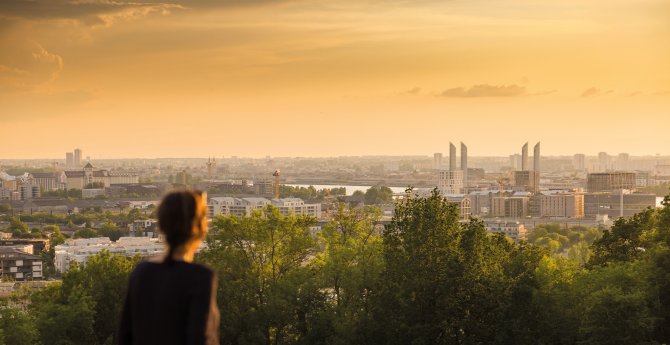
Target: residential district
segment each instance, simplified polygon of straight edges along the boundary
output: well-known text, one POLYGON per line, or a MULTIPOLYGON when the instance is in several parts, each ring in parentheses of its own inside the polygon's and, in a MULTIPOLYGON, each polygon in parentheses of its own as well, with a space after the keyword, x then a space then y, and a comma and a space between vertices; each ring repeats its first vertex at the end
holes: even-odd
POLYGON ((259 159, 237 157, 197 159, 85 159, 80 148, 67 153, 64 160, 5 160, 0 163, 0 274, 2 278, 0 294, 8 294, 26 284, 35 286, 68 270, 72 263, 84 264, 90 257, 104 250, 124 256, 150 256, 162 252, 164 245, 152 213, 163 194, 173 189, 196 188, 207 192, 210 217, 229 215, 245 217, 272 204, 281 214, 306 215, 318 219, 316 230, 330 219, 332 212, 340 205, 351 208, 373 205, 381 209, 380 230, 392 218, 395 199, 427 195, 436 189, 449 201, 458 205, 462 219, 480 218, 490 233, 503 233, 515 241, 526 240, 535 227, 551 224, 567 227, 576 226, 607 228, 618 217, 629 217, 644 209, 656 207, 670 185, 670 157, 651 156, 632 157, 624 152, 615 156, 602 152, 596 156, 542 157, 540 142, 534 145, 531 158, 528 143, 521 145, 519 152, 505 157, 469 157, 467 144, 460 143, 460 155, 455 144, 449 143, 448 154, 436 153, 432 156, 375 156, 320 158, 292 158, 270 157, 259 159), (63 239, 51 244, 55 232, 63 239), (96 215, 105 214, 105 221, 100 221, 96 215))

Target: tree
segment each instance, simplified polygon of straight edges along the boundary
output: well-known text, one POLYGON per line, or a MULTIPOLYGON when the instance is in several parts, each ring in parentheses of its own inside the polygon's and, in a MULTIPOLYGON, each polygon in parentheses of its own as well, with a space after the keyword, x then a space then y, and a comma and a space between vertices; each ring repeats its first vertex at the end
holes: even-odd
POLYGON ((366 205, 370 205, 387 204, 392 203, 393 199, 393 193, 391 189, 387 187, 383 186, 373 186, 366 191, 364 200, 366 205))
POLYGON ((92 257, 82 266, 72 264, 69 271, 63 275, 62 284, 55 284, 33 295, 31 306, 38 317, 38 325, 43 344, 101 344, 114 343, 123 301, 125 297, 130 273, 140 258, 130 258, 122 256, 112 255, 106 250, 92 257))
POLYGON ((254 212, 251 217, 219 216, 213 220, 213 228, 208 240, 208 248, 198 257, 217 271, 219 279, 218 295, 222 318, 221 327, 221 338, 223 344, 257 343, 280 344, 303 338, 308 332, 308 321, 312 316, 313 305, 321 303, 322 296, 319 292, 313 274, 307 266, 308 261, 315 252, 315 243, 308 229, 316 223, 314 219, 301 216, 282 216, 276 208, 270 206, 261 212, 254 212))
POLYGON ((459 220, 459 211, 455 204, 448 202, 440 196, 439 191, 434 190, 429 198, 412 197, 410 190, 403 201, 397 205, 395 215, 383 234, 385 269, 381 277, 383 289, 380 294, 375 312, 378 325, 384 325, 378 337, 383 338, 382 343, 396 342, 403 343, 426 344, 455 341, 459 335, 458 328, 454 329, 460 314, 452 303, 457 291, 454 278, 461 273, 459 243, 462 230, 459 220))
POLYGON ((319 235, 324 250, 319 253, 313 262, 313 267, 318 270, 322 289, 329 292, 329 307, 322 318, 331 321, 331 331, 326 334, 315 333, 311 336, 318 339, 329 339, 329 343, 349 344, 354 343, 364 344, 372 341, 369 329, 373 321, 371 297, 379 288, 379 277, 383 268, 382 247, 381 237, 375 223, 380 214, 378 209, 371 208, 346 210, 341 203, 333 216, 333 220, 325 225, 319 235))
POLYGON ((33 317, 25 311, 8 305, 2 305, 0 308, 0 329, 2 337, 0 339, 0 344, 23 345, 31 345, 36 343, 38 338, 38 334, 33 317))
POLYGON ((119 228, 115 223, 108 221, 102 225, 99 231, 99 232, 102 236, 110 238, 110 240, 115 241, 116 241, 121 237, 126 234, 126 232, 119 228))
POLYGON ((36 315, 41 342, 44 345, 79 344, 96 344, 94 329, 94 301, 84 291, 76 290, 66 295, 59 284, 55 284, 34 295, 31 307, 36 315))
POLYGON ((74 238, 91 238, 100 237, 99 233, 95 230, 87 227, 82 229, 75 231, 74 236, 74 238))

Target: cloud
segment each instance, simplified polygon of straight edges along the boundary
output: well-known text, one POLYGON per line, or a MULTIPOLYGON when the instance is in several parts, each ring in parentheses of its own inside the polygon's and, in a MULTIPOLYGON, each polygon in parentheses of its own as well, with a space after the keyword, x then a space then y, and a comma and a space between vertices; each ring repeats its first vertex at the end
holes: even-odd
POLYGON ((420 93, 422 89, 419 87, 415 87, 406 91, 402 92, 402 94, 415 95, 416 95, 420 93))
POLYGON ((479 85, 475 85, 469 88, 460 87, 456 88, 448 89, 442 92, 440 96, 444 97, 463 98, 486 97, 512 97, 523 96, 526 92, 526 88, 518 85, 503 85, 499 86, 486 84, 481 84, 479 85))
POLYGON ((8 54, 0 56, 0 92, 5 91, 14 91, 29 90, 37 86, 48 83, 57 79, 64 66, 62 57, 48 51, 38 43, 25 41, 12 44, 8 54))
POLYGON ((591 87, 583 92, 581 95, 581 97, 589 97, 597 95, 601 92, 601 90, 595 87, 591 87))
POLYGON ((670 95, 670 91, 658 91, 660 92, 656 92, 653 94, 659 96, 670 95))
POLYGON ((131 19, 145 16, 151 13, 167 14, 174 9, 182 9, 186 7, 179 4, 148 1, 87 0, 2 0, 0 4, 0 16, 41 20, 56 19, 64 19, 75 20, 90 25, 109 25, 119 19, 131 19))
POLYGON ((559 91, 555 90, 544 90, 546 91, 541 91, 534 93, 530 94, 530 96, 540 96, 553 94, 559 91))

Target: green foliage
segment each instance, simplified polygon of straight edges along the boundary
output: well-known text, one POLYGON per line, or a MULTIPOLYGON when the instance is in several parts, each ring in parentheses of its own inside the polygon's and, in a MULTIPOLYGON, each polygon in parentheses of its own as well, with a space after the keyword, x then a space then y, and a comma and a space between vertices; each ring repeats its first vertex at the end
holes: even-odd
POLYGON ((116 242, 119 238, 128 234, 128 231, 120 228, 114 223, 108 221, 102 225, 99 232, 101 236, 111 238, 109 239, 116 242))
MULTIPOLYGON (((458 209, 435 192, 429 198, 407 197, 397 204, 395 216, 382 232, 377 224, 380 214, 376 208, 347 209, 342 203, 320 231, 315 231, 316 219, 299 216, 282 216, 273 206, 244 218, 220 216, 213 220, 207 248, 197 258, 215 269, 219 279, 218 303, 221 311, 221 344, 661 344, 670 339, 670 196, 661 209, 645 211, 629 219, 619 221, 601 236, 598 229, 579 227, 566 228, 553 224, 536 228, 527 242, 516 244, 502 235, 489 235, 478 220, 461 221, 458 209)), ((112 344, 129 274, 137 260, 101 253, 82 267, 74 265, 61 282, 31 294, 29 303, 0 305, 0 344, 112 344), (28 305, 27 311, 13 305, 28 305)), ((80 224, 105 218, 101 232, 120 231, 116 221, 145 216, 138 210, 117 216, 109 214, 86 214, 62 218, 80 224)), ((63 239, 58 226, 47 226, 43 232, 50 232, 54 243, 63 239)), ((20 219, 14 219, 15 228, 25 232, 20 219)))
POLYGON ((393 193, 391 189, 387 187, 383 186, 373 186, 366 191, 364 201, 366 205, 374 205, 389 204, 393 202, 393 193))
POLYGON ((315 252, 315 241, 309 231, 309 227, 315 224, 315 219, 304 217, 283 217, 277 209, 270 206, 262 212, 254 212, 252 216, 243 218, 220 216, 213 220, 213 230, 210 236, 209 249, 201 254, 200 258, 216 270, 219 277, 219 289, 218 293, 222 317, 221 334, 223 343, 242 343, 251 344, 258 343, 279 344, 304 337, 308 331, 305 324, 310 317, 310 305, 324 303, 312 278, 313 274, 306 265, 308 258, 315 252))
POLYGON ((95 230, 87 227, 79 230, 75 231, 74 236, 74 238, 91 238, 100 237, 100 234, 95 230))
POLYGON ((90 258, 84 266, 73 265, 68 272, 63 275, 61 284, 54 284, 36 293, 32 297, 31 309, 36 317, 41 340, 44 345, 53 344, 104 344, 110 341, 114 342, 121 308, 128 282, 129 275, 139 258, 130 258, 112 255, 108 251, 104 251, 90 258))
POLYGON ((596 239, 601 237, 601 231, 596 228, 589 228, 581 226, 566 227, 562 227, 558 224, 547 224, 536 227, 528 236, 528 242, 538 246, 546 248, 550 254, 561 255, 565 255, 576 260, 581 261, 583 265, 589 259, 590 253, 589 247, 596 239))
POLYGON ((35 321, 32 315, 19 308, 5 304, 0 306, 0 344, 24 345, 32 345, 36 343, 38 338, 38 331, 35 325, 35 321))

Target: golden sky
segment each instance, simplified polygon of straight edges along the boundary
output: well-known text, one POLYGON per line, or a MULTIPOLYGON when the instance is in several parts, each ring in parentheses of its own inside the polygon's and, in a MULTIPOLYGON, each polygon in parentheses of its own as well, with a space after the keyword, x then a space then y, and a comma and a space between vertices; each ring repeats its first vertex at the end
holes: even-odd
POLYGON ((60 157, 77 146, 93 158, 136 157, 276 156, 395 155, 448 152, 448 141, 468 143, 470 156, 514 154, 525 141, 542 141, 544 155, 594 153, 670 154, 670 0, 586 0, 337 0, 176 0, 169 2, 142 0, 1 0, 0 5, 0 158, 60 157))

